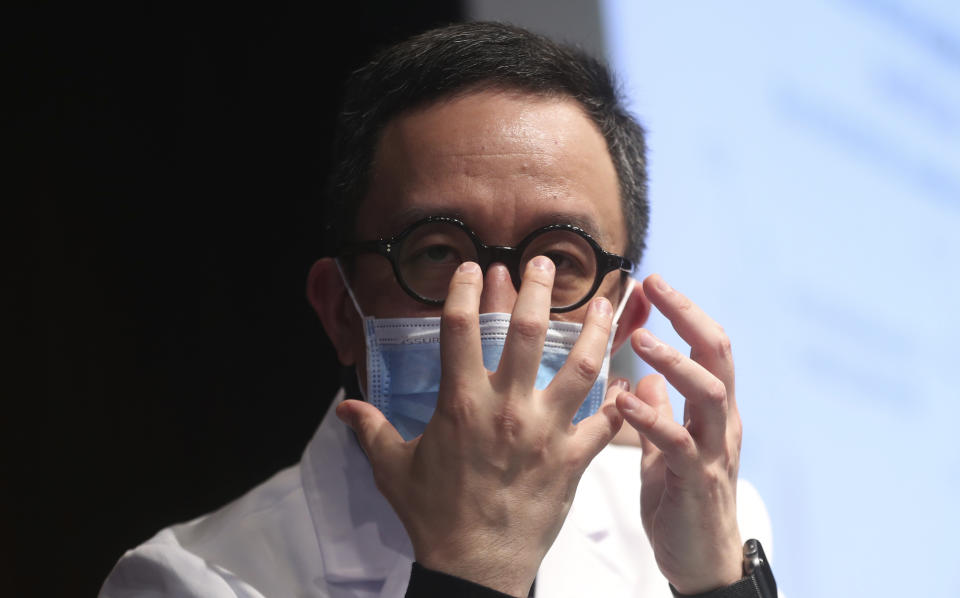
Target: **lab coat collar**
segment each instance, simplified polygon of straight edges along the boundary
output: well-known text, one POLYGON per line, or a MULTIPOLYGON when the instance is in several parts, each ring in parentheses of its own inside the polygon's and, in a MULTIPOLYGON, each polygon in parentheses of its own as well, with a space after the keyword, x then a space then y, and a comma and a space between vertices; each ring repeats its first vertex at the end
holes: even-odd
POLYGON ((407 572, 413 559, 412 545, 398 517, 375 485, 370 464, 351 430, 337 418, 334 412, 337 405, 345 399, 342 389, 334 399, 316 433, 308 445, 301 462, 301 472, 308 508, 315 528, 326 578, 330 584, 392 579, 404 568, 407 572))

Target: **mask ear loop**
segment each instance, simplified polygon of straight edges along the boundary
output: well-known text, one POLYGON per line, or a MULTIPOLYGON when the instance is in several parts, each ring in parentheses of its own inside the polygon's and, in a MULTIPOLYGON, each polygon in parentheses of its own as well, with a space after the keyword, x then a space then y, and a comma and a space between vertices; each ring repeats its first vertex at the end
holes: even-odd
MULTIPOLYGON (((366 317, 363 313, 352 289, 346 277, 341 264, 339 258, 334 258, 334 262, 344 284, 346 290, 362 320, 366 321, 366 317)), ((357 388, 359 389, 364 401, 367 400, 365 387, 360 378, 358 369, 354 366, 354 371, 357 382, 357 388)), ((367 348, 367 355, 369 360, 370 347, 369 346, 369 338, 367 338, 368 347, 367 348)), ((365 337, 368 337, 365 326, 364 325, 365 337)))
POLYGON ((621 299, 612 320, 615 326, 619 324, 619 319, 624 309, 632 294, 632 292, 636 284, 636 280, 631 277, 628 281, 624 295, 621 299))
POLYGON ((359 315, 365 320, 366 318, 361 309, 353 291, 342 268, 339 258, 334 258, 334 262, 346 289, 359 315))

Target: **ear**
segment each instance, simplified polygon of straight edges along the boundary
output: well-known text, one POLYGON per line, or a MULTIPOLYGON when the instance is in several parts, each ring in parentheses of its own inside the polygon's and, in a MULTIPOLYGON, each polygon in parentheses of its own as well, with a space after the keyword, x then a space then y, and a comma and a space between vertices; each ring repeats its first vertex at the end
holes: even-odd
POLYGON ((648 318, 651 310, 651 303, 644 293, 642 284, 638 281, 634 286, 621 314, 612 347, 612 352, 615 353, 630 336, 632 332, 644 325, 648 318))
POLYGON ((308 299, 317 314, 326 333, 334 346, 341 364, 347 366, 355 364, 359 355, 357 342, 360 317, 348 293, 334 259, 329 257, 320 259, 312 266, 308 275, 307 288, 308 299))

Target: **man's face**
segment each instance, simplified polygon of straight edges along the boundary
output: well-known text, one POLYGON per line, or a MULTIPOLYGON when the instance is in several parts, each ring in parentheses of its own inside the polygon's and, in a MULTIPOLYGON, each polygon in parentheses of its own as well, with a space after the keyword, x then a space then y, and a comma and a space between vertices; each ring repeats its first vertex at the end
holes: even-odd
MULTIPOLYGON (((627 243, 617 177, 603 137, 575 100, 526 95, 517 92, 481 91, 457 97, 399 117, 386 126, 376 152, 368 195, 358 209, 356 238, 361 240, 387 238, 427 215, 457 216, 488 245, 515 245, 536 228, 555 223, 573 223, 587 230, 605 250, 622 253, 627 243)), ((365 315, 384 317, 439 315, 439 308, 416 301, 399 288, 388 260, 376 255, 358 256, 352 284, 365 315)), ((516 295, 505 268, 498 265, 490 269, 485 280, 481 312, 511 312, 516 295)), ((609 274, 600 290, 614 301, 619 298, 619 274, 609 274)), ((558 319, 582 321, 586 306, 573 312, 553 315, 558 319)))
MULTIPOLYGON (((583 228, 606 250, 622 255, 628 240, 619 195, 618 179, 603 137, 574 99, 551 98, 508 91, 479 91, 456 97, 395 118, 384 130, 375 155, 368 194, 357 210, 357 240, 389 238, 427 215, 457 216, 487 244, 515 246, 534 229, 554 223, 571 223, 583 228)), ((413 300, 398 284, 388 259, 374 254, 357 255, 351 283, 364 315, 381 318, 438 316, 442 309, 413 300)), ((485 277, 480 312, 512 312, 517 293, 503 264, 492 264, 485 277)), ((363 370, 365 345, 360 318, 350 304, 343 315, 346 329, 335 342, 344 365, 355 363, 363 370)), ((609 273, 598 291, 616 305, 621 296, 620 274, 609 273)), ((556 319, 582 322, 587 305, 576 310, 550 316, 556 319)))

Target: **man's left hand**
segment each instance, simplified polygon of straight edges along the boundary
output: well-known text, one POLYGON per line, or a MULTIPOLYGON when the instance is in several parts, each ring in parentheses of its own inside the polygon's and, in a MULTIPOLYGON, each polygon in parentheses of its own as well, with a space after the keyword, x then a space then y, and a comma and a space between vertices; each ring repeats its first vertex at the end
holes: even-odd
POLYGON ((641 358, 664 376, 653 374, 639 381, 633 394, 621 391, 616 403, 626 421, 640 432, 643 452, 641 474, 641 512, 644 528, 651 542, 658 565, 670 583, 682 594, 696 594, 731 584, 741 578, 741 542, 736 515, 736 490, 742 429, 734 395, 734 371, 730 343, 722 328, 686 297, 669 287, 658 274, 649 276, 643 286, 646 296, 671 322, 681 338, 691 346, 689 358, 642 329, 634 332, 631 338, 633 348, 641 358), (664 377, 685 397, 684 425, 675 422, 665 387, 664 377))

